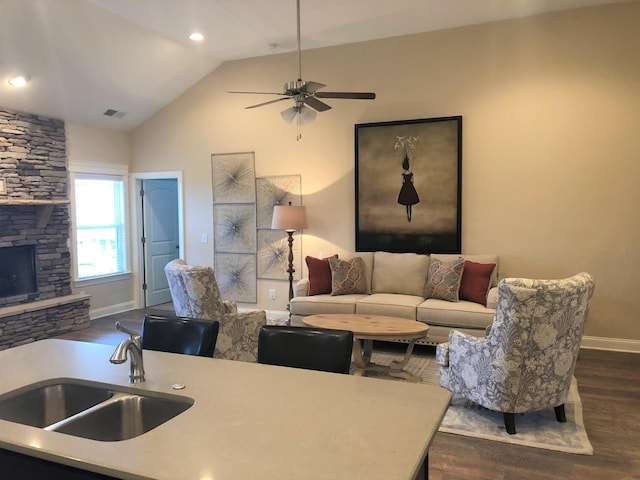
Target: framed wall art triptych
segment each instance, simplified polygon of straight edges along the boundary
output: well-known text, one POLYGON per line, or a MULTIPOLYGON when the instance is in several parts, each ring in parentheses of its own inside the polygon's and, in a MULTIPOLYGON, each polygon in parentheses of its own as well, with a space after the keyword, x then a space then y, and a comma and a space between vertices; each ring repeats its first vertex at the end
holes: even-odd
POLYGON ((256 231, 255 155, 254 152, 211 154, 212 170, 214 233, 214 270, 217 283, 223 298, 239 302, 252 303, 257 302, 256 255, 257 246, 256 231))

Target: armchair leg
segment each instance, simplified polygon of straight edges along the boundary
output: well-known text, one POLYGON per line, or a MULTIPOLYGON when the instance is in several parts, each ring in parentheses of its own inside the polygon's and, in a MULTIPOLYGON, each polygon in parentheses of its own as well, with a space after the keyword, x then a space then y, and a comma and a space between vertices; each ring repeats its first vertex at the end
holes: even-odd
POLYGON ((513 413, 503 413, 503 416, 506 429, 507 433, 508 433, 512 435, 516 433, 515 422, 515 414, 513 413))
POLYGON ((566 422, 565 405, 563 404, 558 406, 554 407, 554 411, 558 422, 564 423, 566 422))

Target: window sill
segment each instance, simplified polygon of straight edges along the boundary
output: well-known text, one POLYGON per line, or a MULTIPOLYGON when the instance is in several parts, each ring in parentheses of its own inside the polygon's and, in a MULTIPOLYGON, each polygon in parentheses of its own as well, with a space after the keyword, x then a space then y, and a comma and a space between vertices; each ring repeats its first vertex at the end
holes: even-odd
POLYGON ((130 271, 128 272, 89 278, 80 280, 76 279, 74 281, 75 287, 80 287, 96 285, 107 283, 116 282, 128 279, 132 277, 132 273, 130 271))

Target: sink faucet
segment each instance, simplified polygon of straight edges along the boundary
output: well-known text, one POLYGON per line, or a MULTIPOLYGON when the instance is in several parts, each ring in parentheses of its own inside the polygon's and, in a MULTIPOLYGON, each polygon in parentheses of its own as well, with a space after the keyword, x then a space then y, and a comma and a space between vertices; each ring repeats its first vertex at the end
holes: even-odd
POLYGON ((114 364, 123 364, 127 359, 127 352, 129 352, 130 364, 130 383, 139 383, 144 382, 144 371, 141 338, 140 334, 124 327, 118 320, 115 325, 118 330, 128 334, 130 338, 123 340, 117 347, 109 361, 114 364))

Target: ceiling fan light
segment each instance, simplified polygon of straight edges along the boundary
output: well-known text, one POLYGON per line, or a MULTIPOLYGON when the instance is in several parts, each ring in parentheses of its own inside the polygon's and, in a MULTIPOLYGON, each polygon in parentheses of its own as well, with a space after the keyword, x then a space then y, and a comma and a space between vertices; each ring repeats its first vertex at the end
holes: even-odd
POLYGON ((281 112, 281 115, 283 119, 289 123, 292 123, 293 119, 297 116, 298 111, 296 107, 291 107, 281 112))
POLYGON ((299 125, 305 125, 312 122, 315 118, 318 113, 314 110, 303 105, 298 113, 299 117, 299 125))

